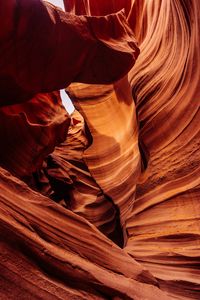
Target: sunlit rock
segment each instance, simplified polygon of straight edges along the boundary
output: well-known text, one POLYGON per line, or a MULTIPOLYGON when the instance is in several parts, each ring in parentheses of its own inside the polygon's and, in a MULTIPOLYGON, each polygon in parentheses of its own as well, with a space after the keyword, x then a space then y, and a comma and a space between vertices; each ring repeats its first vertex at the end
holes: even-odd
POLYGON ((200 203, 200 150, 200 113, 199 19, 200 3, 195 0, 141 0, 98 1, 94 0, 65 0, 65 12, 49 3, 37 0, 1 1, 0 5, 1 26, 0 31, 1 52, 0 61, 0 137, 1 141, 0 158, 0 250, 1 255, 0 270, 0 299, 134 299, 139 300, 200 299, 200 203), (69 107, 56 90, 65 89, 74 106, 69 107))

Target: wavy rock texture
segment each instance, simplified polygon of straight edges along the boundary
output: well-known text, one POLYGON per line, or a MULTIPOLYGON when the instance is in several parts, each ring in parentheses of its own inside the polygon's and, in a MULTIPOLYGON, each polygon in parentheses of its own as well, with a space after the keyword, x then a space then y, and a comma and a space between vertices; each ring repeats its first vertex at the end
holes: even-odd
MULTIPOLYGON (((11 20, 3 22, 5 26, 1 31, 1 49, 2 53, 0 79, 1 106, 1 139, 3 143, 1 151, 1 164, 17 178, 1 168, 0 220, 1 232, 1 299, 108 299, 141 299, 145 297, 151 299, 169 299, 157 286, 157 282, 151 274, 121 249, 103 235, 92 225, 84 219, 52 201, 51 197, 59 197, 58 192, 51 182, 52 170, 48 164, 53 158, 53 154, 46 159, 47 168, 40 169, 43 161, 56 145, 64 141, 69 125, 69 118, 61 105, 58 93, 32 95, 38 92, 49 91, 67 84, 76 78, 85 81, 103 83, 112 81, 123 76, 132 67, 139 52, 130 29, 122 13, 99 18, 66 15, 50 5, 45 5, 39 1, 20 1, 1 2, 1 15, 3 20, 9 16, 11 20), (45 197, 29 188, 16 177, 21 178, 34 188, 49 196, 45 197), (71 57, 68 50, 73 41, 77 46, 71 57), (105 64, 96 58, 105 51, 105 64), (105 69, 106 61, 112 66, 110 73, 105 69), (92 69, 86 67, 94 62, 92 69), (25 100, 29 100, 22 104, 15 104, 25 100), (83 55, 77 60, 80 54, 80 48, 83 55), (41 177, 36 178, 39 172, 41 177), (84 60, 89 55, 88 61, 84 60)), ((92 190, 98 190, 98 195, 111 209, 114 205, 103 193, 83 162, 83 170, 88 171, 89 184, 92 190)), ((72 138, 72 144, 76 145, 76 131, 78 127, 78 123, 72 138)), ((68 177, 74 179, 70 169, 65 170, 68 177)), ((97 216, 96 226, 100 228, 102 220, 97 216)), ((115 218, 116 212, 110 213, 110 219, 115 218)), ((72 198, 69 199, 75 207, 76 203, 72 198)), ((108 235, 112 233, 112 230, 105 230, 108 235)), ((69 131, 67 144, 71 141, 69 131)), ((54 155, 60 153, 57 147, 54 155)), ((72 152, 72 159, 77 157, 72 152)), ((75 179, 72 185, 76 188, 75 179)))
MULTIPOLYGON (((104 4, 91 1, 83 2, 81 7, 77 1, 66 2, 66 7, 77 13, 107 14, 124 6, 131 25, 139 40, 141 53, 134 68, 130 71, 129 78, 137 108, 138 119, 140 125, 139 140, 144 146, 142 158, 148 161, 148 166, 146 170, 141 176, 137 185, 135 204, 130 216, 126 222, 126 227, 128 234, 128 240, 125 250, 149 269, 159 279, 162 289, 167 290, 171 296, 181 299, 199 299, 200 295, 199 274, 199 244, 200 224, 199 201, 199 103, 199 47, 198 43, 199 25, 199 4, 194 1, 170 1, 121 2, 104 4), (138 22, 131 21, 135 17, 134 13, 139 8, 140 16, 138 22)), ((109 118, 113 121, 107 126, 112 128, 113 136, 123 128, 112 111, 113 107, 105 103, 104 110, 107 114, 102 117, 99 109, 101 97, 95 98, 99 87, 87 87, 86 92, 79 92, 80 86, 73 86, 68 89, 73 100, 75 95, 75 106, 80 110, 88 124, 93 138, 93 144, 85 152, 85 158, 89 168, 96 180, 105 174, 104 165, 90 163, 87 155, 93 151, 93 156, 99 160, 98 153, 104 147, 96 139, 97 134, 101 135, 92 128, 99 126, 98 117, 104 124, 104 118, 109 118), (111 126, 115 121, 115 129, 111 126), (84 97, 78 98, 77 94, 84 97)), ((119 178, 115 177, 115 172, 111 172, 112 184, 118 186, 122 177, 119 171, 119 178)), ((107 149, 108 162, 112 162, 113 152, 107 149)), ((120 170, 125 164, 120 163, 114 165, 120 170)), ((106 162, 105 156, 100 152, 100 160, 106 162)), ((131 204, 134 199, 134 193, 132 193, 131 204)), ((127 208, 128 203, 126 199, 124 206, 127 208)), ((129 148, 126 136, 127 151, 129 148)), ((103 182, 98 184, 103 188, 103 182)), ((131 172, 126 168, 127 174, 131 172)), ((129 187, 133 187, 134 181, 129 187)), ((120 188, 118 194, 120 198, 120 188)), ((102 91, 102 95, 106 92, 102 91)))
POLYGON ((2 142, 0 164, 4 169, 0 168, 0 247, 1 251, 0 274, 0 299, 153 299, 200 299, 199 247, 200 225, 199 199, 200 195, 199 154, 200 55, 198 41, 200 3, 194 0, 142 0, 97 1, 93 0, 65 0, 66 14, 53 6, 42 1, 0 1, 0 14, 2 21, 0 32, 1 49, 0 68, 1 122, 0 137, 2 142), (76 111, 70 118, 66 113, 57 92, 45 94, 76 81, 66 89, 80 114, 76 111), (127 76, 139 53, 133 31, 140 45, 140 55, 136 63, 127 76), (123 8, 124 12, 113 14, 123 8), (22 104, 15 104, 27 100, 22 104))
POLYGON ((113 85, 107 86, 92 86, 76 84, 69 87, 68 92, 76 107, 81 113, 86 121, 93 139, 92 144, 84 152, 83 158, 95 180, 103 191, 111 200, 119 210, 120 221, 124 234, 125 241, 126 239, 126 221, 132 210, 135 190, 135 184, 140 173, 140 158, 138 144, 138 137, 135 107, 132 100, 130 86, 126 77, 113 85))
POLYGON ((193 1, 159 1, 155 2, 151 1, 146 4, 148 19, 146 36, 140 47, 142 53, 130 75, 130 79, 137 105, 138 117, 140 121, 140 137, 149 153, 148 168, 141 178, 140 183, 137 187, 137 195, 132 217, 128 220, 127 224, 129 239, 125 250, 147 267, 160 281, 163 288, 172 294, 176 294, 179 299, 200 299, 200 271, 199 267, 200 259, 200 213, 199 209, 200 189, 200 157, 199 153, 200 137, 200 117, 199 46, 199 2, 193 1))
POLYGON ((2 284, 1 299, 15 299, 19 297, 23 299, 58 299, 106 299, 110 297, 117 299, 143 299, 143 297, 150 297, 147 299, 169 299, 165 294, 152 284, 156 283, 151 275, 120 248, 110 241, 93 226, 83 218, 78 216, 31 189, 21 181, 11 175, 1 168, 1 190, 0 223, 2 240, 1 241, 1 280, 2 284))
POLYGON ((101 231, 111 239, 121 246, 123 245, 122 232, 120 235, 120 227, 117 208, 108 196, 105 195, 92 176, 83 158, 83 154, 89 143, 87 136, 87 128, 85 128, 83 117, 76 111, 71 115, 71 121, 66 140, 58 146, 57 146, 52 154, 48 156, 42 170, 42 178, 41 175, 41 170, 36 173, 38 182, 48 182, 51 188, 47 191, 51 194, 46 194, 46 186, 43 184, 40 188, 40 192, 47 195, 53 199, 77 214, 81 215, 97 227, 101 231))

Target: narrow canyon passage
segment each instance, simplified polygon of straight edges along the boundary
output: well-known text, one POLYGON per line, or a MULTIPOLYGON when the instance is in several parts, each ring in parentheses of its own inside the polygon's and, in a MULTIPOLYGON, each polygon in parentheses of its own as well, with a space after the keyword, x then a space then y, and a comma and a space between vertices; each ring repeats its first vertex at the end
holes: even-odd
POLYGON ((47 1, 35 0, 0 0, 0 15, 1 19, 0 38, 0 143, 0 300, 29 299, 111 299, 158 300, 176 299, 185 300, 200 299, 200 133, 200 53, 199 49, 200 3, 195 0, 117 0, 113 1, 79 0, 56 1, 55 6, 47 1))

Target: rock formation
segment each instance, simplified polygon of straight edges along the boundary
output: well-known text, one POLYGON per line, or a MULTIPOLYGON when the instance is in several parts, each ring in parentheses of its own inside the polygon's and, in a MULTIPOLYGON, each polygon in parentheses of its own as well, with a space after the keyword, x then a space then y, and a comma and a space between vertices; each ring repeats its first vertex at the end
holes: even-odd
POLYGON ((0 160, 0 247, 1 251, 0 272, 0 299, 134 299, 139 300, 200 299, 200 203, 200 166, 199 162, 200 128, 199 19, 200 3, 195 0, 121 0, 117 1, 65 0, 65 13, 48 3, 37 0, 2 1, 0 5, 2 24, 0 31, 1 50, 0 87, 0 137, 1 141, 0 160), (75 105, 76 110, 70 117, 62 106, 59 91, 64 87, 75 105))

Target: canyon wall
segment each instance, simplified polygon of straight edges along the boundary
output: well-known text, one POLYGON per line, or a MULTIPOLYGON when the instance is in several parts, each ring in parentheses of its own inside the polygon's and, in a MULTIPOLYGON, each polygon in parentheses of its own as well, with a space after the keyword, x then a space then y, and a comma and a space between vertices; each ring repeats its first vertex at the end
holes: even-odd
POLYGON ((66 13, 45 2, 39 1, 0 1, 0 14, 3 24, 0 34, 1 45, 0 96, 0 136, 1 140, 0 161, 0 224, 1 230, 0 299, 160 299, 200 299, 199 247, 200 243, 200 166, 199 162, 200 114, 199 19, 200 3, 194 0, 123 0, 117 1, 65 0, 66 13), (59 92, 54 91, 65 87, 77 110, 70 117, 62 106, 59 92))

